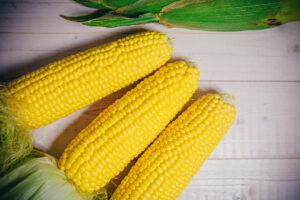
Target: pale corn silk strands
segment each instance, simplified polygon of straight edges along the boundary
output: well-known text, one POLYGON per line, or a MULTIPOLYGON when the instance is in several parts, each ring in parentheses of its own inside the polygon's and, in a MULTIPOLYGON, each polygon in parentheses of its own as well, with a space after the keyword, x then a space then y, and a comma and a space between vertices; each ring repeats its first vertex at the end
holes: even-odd
POLYGON ((4 95, 3 88, 6 87, 2 85, 0 91, 0 176, 7 171, 8 171, 11 166, 18 161, 26 157, 31 151, 33 147, 32 144, 31 135, 26 128, 19 124, 17 119, 11 114, 12 111, 8 105, 7 107, 7 101, 13 102, 13 100, 9 100, 5 98, 4 99, 4 95))

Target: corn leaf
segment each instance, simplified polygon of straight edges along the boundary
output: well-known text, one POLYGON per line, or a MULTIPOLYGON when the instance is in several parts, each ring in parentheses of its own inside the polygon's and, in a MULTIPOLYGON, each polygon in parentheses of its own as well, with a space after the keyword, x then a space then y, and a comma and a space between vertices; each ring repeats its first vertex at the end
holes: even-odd
POLYGON ((62 18, 63 16, 63 18, 71 21, 82 22, 88 21, 93 19, 98 18, 106 14, 111 10, 107 9, 100 9, 102 10, 98 10, 90 14, 86 15, 78 16, 73 16, 75 17, 61 15, 62 18))
POLYGON ((116 10, 116 12, 127 16, 136 16, 140 14, 147 13, 155 13, 160 12, 162 8, 174 2, 180 1, 178 0, 139 0, 134 3, 127 5, 116 10))
POLYGON ((142 24, 149 23, 157 21, 157 17, 156 15, 151 13, 147 13, 147 14, 140 15, 139 17, 135 18, 128 18, 124 17, 116 18, 106 18, 91 20, 93 21, 83 23, 84 25, 91 26, 98 26, 112 28, 122 26, 126 26, 142 24))
POLYGON ((132 4, 136 2, 137 1, 139 0, 102 0, 103 3, 102 4, 111 9, 114 10, 118 8, 132 4))
POLYGON ((33 153, 7 173, 4 176, 0 177, 0 200, 4 199, 33 200, 64 200, 68 199, 77 200, 93 200, 91 199, 107 200, 108 198, 105 190, 101 191, 99 197, 94 194, 88 194, 80 192, 71 182, 69 182, 63 172, 58 169, 56 165, 56 159, 51 156, 37 151, 33 151, 33 153))
POLYGON ((186 0, 178 4, 174 4, 167 7, 162 10, 159 21, 161 23, 170 27, 182 27, 192 29, 196 29, 218 31, 230 31, 253 30, 263 29, 280 25, 290 21, 299 20, 299 0, 222 0, 218 0, 198 1, 200 0, 190 1, 186 0), (285 17, 281 16, 285 13, 285 17))
POLYGON ((106 7, 102 4, 102 0, 74 0, 74 1, 87 7, 101 9, 107 9, 107 7, 106 7))

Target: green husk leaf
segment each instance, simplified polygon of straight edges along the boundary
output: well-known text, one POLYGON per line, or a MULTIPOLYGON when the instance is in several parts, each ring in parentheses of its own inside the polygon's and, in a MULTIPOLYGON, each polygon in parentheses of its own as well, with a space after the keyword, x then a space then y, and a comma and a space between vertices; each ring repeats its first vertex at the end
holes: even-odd
POLYGON ((144 13, 156 13, 160 12, 162 8, 174 2, 178 1, 180 0, 139 0, 134 3, 124 6, 115 10, 116 13, 119 13, 128 16, 137 16, 144 13))
POLYGON ((107 7, 103 5, 102 0, 73 0, 76 2, 87 7, 101 9, 107 9, 107 7))
POLYGON ((90 14, 86 15, 78 16, 73 16, 75 17, 61 15, 59 16, 63 17, 63 18, 71 21, 82 22, 88 21, 102 16, 106 14, 111 10, 108 9, 100 9, 102 10, 98 10, 90 14))
POLYGON ((267 18, 262 22, 270 26, 272 26, 272 22, 274 25, 278 25, 286 23, 291 21, 295 21, 300 20, 300 1, 298 0, 282 0, 282 3, 279 10, 274 15, 267 18))
POLYGON ((111 9, 114 10, 118 8, 132 4, 136 2, 137 1, 139 0, 102 0, 102 4, 111 9))
POLYGON ((114 10, 121 7, 131 4, 139 0, 73 0, 76 1, 76 2, 88 7, 93 8, 97 8, 102 9, 107 8, 113 10, 114 10))
POLYGON ((135 25, 154 22, 158 22, 169 27, 181 27, 190 29, 194 29, 214 31, 232 31, 255 30, 259 30, 274 27, 293 21, 300 20, 300 0, 181 0, 173 2, 166 0, 160 1, 140 0, 134 3, 115 10, 116 13, 123 14, 127 16, 131 15, 135 15, 145 11, 149 12, 152 9, 158 9, 163 3, 170 2, 167 6, 163 7, 159 13, 146 13, 134 18, 113 18, 97 19, 85 24, 91 26, 98 26, 111 27, 135 25))
POLYGON ((156 15, 151 13, 148 13, 140 16, 136 18, 124 18, 126 17, 120 18, 105 18, 93 20, 92 21, 83 23, 84 25, 91 26, 98 26, 111 28, 121 26, 126 26, 142 24, 153 22, 155 22, 157 21, 157 17, 156 15))
POLYGON ((300 20, 299 1, 295 0, 230 0, 232 1, 224 0, 200 0, 190 1, 186 0, 172 4, 163 9, 160 16, 160 23, 161 23, 170 27, 180 27, 194 29, 217 31, 231 31, 252 30, 256 30, 268 28, 280 25, 291 21, 300 20))
POLYGON ((66 177, 62 171, 57 168, 56 159, 50 155, 44 154, 38 151, 34 150, 28 157, 21 162, 13 169, 6 173, 4 176, 0 177, 0 200, 4 199, 35 200, 64 200, 68 199, 77 200, 91 200, 93 199, 106 200, 108 199, 106 191, 104 189, 97 194, 90 194, 84 193, 78 190, 66 177))
POLYGON ((4 89, 1 89, 0 94, 0 175, 4 173, 15 163, 27 156, 31 152, 32 148, 32 142, 31 135, 26 129, 26 128, 21 126, 18 122, 11 114, 11 109, 6 105, 6 101, 8 101, 4 96, 4 89))

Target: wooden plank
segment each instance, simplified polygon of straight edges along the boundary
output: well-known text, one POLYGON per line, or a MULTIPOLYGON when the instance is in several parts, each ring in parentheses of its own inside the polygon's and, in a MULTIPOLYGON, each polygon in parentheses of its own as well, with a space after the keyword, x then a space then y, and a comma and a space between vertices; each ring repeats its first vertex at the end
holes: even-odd
MULTIPOLYGON (((32 0, 16 0, 12 1, 0 1, 0 17, 6 20, 1 20, 0 27, 0 32, 4 31, 7 32, 50 32, 54 33, 61 32, 109 32, 111 33, 117 31, 128 29, 129 28, 119 28, 109 29, 97 27, 91 27, 83 26, 79 23, 71 22, 63 19, 58 15, 62 14, 69 15, 74 15, 86 14, 93 11, 94 9, 87 8, 70 0, 57 0, 53 1, 47 0, 40 0, 36 1, 32 0)), ((132 27, 135 29, 138 28, 158 28, 167 32, 172 32, 194 34, 202 33, 195 30, 179 29, 171 29, 163 28, 163 26, 151 24, 153 25, 139 26, 132 27)), ((299 33, 299 27, 296 25, 286 25, 272 30, 271 32, 280 32, 284 34, 294 34, 299 33)), ((209 33, 215 35, 224 35, 224 33, 218 33, 202 32, 205 33, 209 33)), ((249 31, 250 34, 253 31, 249 31)))
MULTIPOLYGON (((80 23, 73 22, 63 19, 60 15, 62 14, 70 16, 83 15, 93 12, 95 9, 85 7, 81 5, 74 2, 8 2, 0 2, 0 17, 6 20, 1 20, 0 25, 0 32, 6 32, 10 33, 14 32, 18 32, 25 33, 23 32, 32 33, 40 32, 45 33, 58 33, 63 32, 67 33, 80 32, 92 32, 96 33, 103 32, 112 32, 113 29, 109 29, 97 27, 92 27, 84 26, 80 23)), ((124 27, 123 30, 127 29, 129 28, 124 27)), ((116 28, 115 31, 119 31, 116 28)))
MULTIPOLYGON (((211 81, 200 81, 199 86, 200 90, 196 92, 191 102, 199 97, 208 91, 227 92, 236 96, 237 115, 236 122, 210 157, 210 159, 267 159, 300 158, 300 146, 299 148, 300 139, 298 136, 300 128, 300 108, 297 104, 300 97, 300 82, 288 82, 284 83, 278 82, 233 82, 211 81)), ((34 131, 35 145, 39 148, 54 155, 59 156, 70 141, 73 138, 85 127, 104 109, 118 98, 119 98, 129 89, 127 88, 91 105, 91 106, 74 113, 47 126, 41 128, 34 131)))
POLYGON ((300 195, 299 187, 300 185, 300 171, 299 169, 300 159, 284 159, 282 160, 208 160, 194 177, 190 183, 178 199, 181 200, 185 199, 192 200, 216 199, 225 200, 229 199, 238 200, 250 200, 265 199, 280 200, 285 199, 294 200, 299 199, 300 195))
MULTIPOLYGON (((237 200, 246 200, 271 199, 280 200, 285 199, 294 200, 298 200, 300 196, 300 192, 297 188, 300 184, 300 168, 299 170, 300 159, 262 160, 261 159, 249 160, 239 159, 241 160, 207 160, 190 182, 178 199, 179 200, 200 200, 215 199, 226 200, 230 199, 237 200)), ((125 175, 114 178, 114 184, 118 185, 125 175)), ((111 185, 110 192, 113 192, 116 186, 111 185)))
POLYGON ((2 45, 0 47, 0 80, 6 80, 11 79, 57 59, 111 40, 121 37, 121 35, 147 29, 152 30, 157 30, 168 33, 173 40, 174 44, 174 59, 182 58, 188 60, 193 61, 199 65, 202 80, 239 80, 298 81, 300 78, 300 71, 299 67, 300 59, 299 53, 300 39, 300 29, 299 22, 289 24, 278 28, 255 32, 248 31, 235 33, 218 33, 181 29, 167 29, 159 25, 155 24, 143 26, 110 29, 95 27, 85 27, 73 22, 68 22, 58 16, 66 10, 83 10, 82 12, 91 11, 75 3, 69 1, 47 2, 40 1, 34 2, 29 1, 23 2, 18 1, 12 2, 5 1, 0 3, 0 17, 3 19, 0 24, 0 41, 2 45), (198 45, 194 45, 196 41, 198 45))
MULTIPOLYGON (((236 40, 233 35, 229 34, 224 36, 219 35, 215 36, 207 34, 195 34, 188 35, 175 33, 171 33, 169 37, 173 38, 174 48, 173 59, 183 59, 195 62, 198 66, 200 70, 202 80, 243 80, 294 81, 300 80, 300 67, 299 69, 300 58, 297 46, 300 42, 300 34, 299 39, 295 36, 288 41, 280 40, 281 36, 275 37, 270 37, 268 42, 272 44, 264 49, 263 46, 267 46, 264 41, 264 37, 253 34, 244 34, 240 35, 240 39, 236 40), (197 41, 201 45, 193 46, 193 41, 197 41), (230 48, 228 44, 231 43, 230 48)), ((117 39, 125 35, 120 33, 83 34, 79 33, 69 34, 42 34, 38 33, 34 34, 4 33, 0 35, 1 46, 0 47, 0 79, 10 79, 47 64, 50 62, 89 48, 117 39)))
POLYGON ((202 181, 198 181, 202 183, 202 184, 195 187, 188 186, 183 192, 176 200, 211 200, 209 199, 226 200, 230 199, 237 200, 263 200, 267 199, 278 200, 299 200, 300 196, 299 188, 300 184, 300 181, 278 181, 280 182, 272 181, 246 181, 242 180, 222 180, 202 181))

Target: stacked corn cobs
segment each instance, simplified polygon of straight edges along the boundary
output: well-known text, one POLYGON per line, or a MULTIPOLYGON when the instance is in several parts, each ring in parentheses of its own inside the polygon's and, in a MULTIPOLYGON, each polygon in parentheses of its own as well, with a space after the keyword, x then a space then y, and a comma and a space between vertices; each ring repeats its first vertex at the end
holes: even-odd
POLYGON ((66 19, 81 22, 86 25, 91 26, 113 27, 134 25, 147 23, 158 22, 169 27, 180 27, 194 29, 217 31, 231 31, 254 30, 264 29, 281 25, 293 21, 300 20, 300 0, 124 0, 120 1, 116 0, 74 0, 85 6, 98 9, 89 15, 73 17, 62 16, 66 19), (111 14, 115 14, 117 17, 111 17, 111 14), (103 16, 109 14, 107 17, 103 16))
MULTIPOLYGON (((65 199, 67 195, 75 199, 85 199, 100 198, 98 194, 103 192, 103 188, 135 158, 144 151, 144 152, 113 194, 111 199, 159 199, 163 200, 174 199, 179 195, 230 127, 235 119, 235 108, 233 104, 233 97, 227 94, 209 94, 202 97, 195 102, 175 120, 169 124, 192 96, 198 86, 199 71, 195 66, 184 61, 178 61, 164 65, 171 55, 170 43, 166 35, 156 32, 143 32, 70 57, 52 64, 19 78, 8 85, 3 91, 2 104, 8 109, 3 109, 3 118, 13 119, 16 127, 21 127, 23 131, 28 128, 36 128, 50 123, 143 77, 157 69, 157 71, 143 80, 134 88, 107 108, 73 139, 63 153, 58 162, 58 168, 54 167, 57 163, 39 153, 38 159, 26 150, 22 156, 13 157, 16 153, 16 148, 1 149, 1 164, 8 160, 11 165, 1 171, 4 175, 0 179, 0 191, 7 191, 0 195, 0 199, 33 199, 65 199), (13 162, 20 162, 14 168, 13 162), (32 170, 29 166, 35 166, 32 170), (40 176, 46 177, 41 180, 40 176)), ((11 140, 5 141, 8 132, 1 128, 0 136, 9 148, 11 140)), ((17 147, 21 147, 25 143, 19 142, 17 147)), ((5 121, 1 121, 3 127, 7 125, 5 121)), ((24 132, 19 132, 20 137, 24 136, 24 132)))

